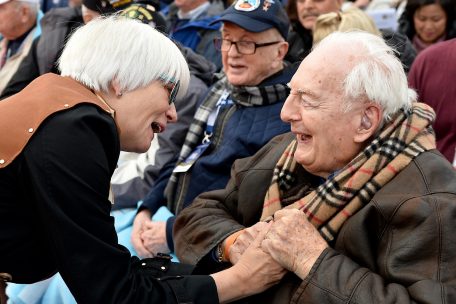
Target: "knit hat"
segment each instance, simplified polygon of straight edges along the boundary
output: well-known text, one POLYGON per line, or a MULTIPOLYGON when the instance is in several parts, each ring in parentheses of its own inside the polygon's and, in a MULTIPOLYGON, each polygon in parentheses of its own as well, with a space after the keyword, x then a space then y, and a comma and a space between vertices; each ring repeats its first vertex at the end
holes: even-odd
POLYGON ((287 38, 290 24, 287 15, 280 0, 236 0, 233 4, 223 12, 218 19, 213 22, 227 21, 233 23, 250 32, 262 32, 272 28, 276 28, 286 41, 287 38))

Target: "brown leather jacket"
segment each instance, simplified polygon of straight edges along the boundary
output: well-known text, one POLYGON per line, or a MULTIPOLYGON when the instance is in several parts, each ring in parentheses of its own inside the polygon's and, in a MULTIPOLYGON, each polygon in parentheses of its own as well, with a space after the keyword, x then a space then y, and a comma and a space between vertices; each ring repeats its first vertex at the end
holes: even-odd
MULTIPOLYGON (((279 284, 262 294, 246 301, 254 303, 456 303, 456 245, 454 234, 456 230, 456 172, 444 157, 434 150, 421 154, 390 182, 377 192, 371 201, 344 224, 335 242, 321 254, 307 278, 303 281, 293 274, 288 274, 279 284)), ((176 251, 182 262, 197 263, 201 272, 210 272, 221 267, 212 257, 212 249, 231 233, 254 224, 259 220, 264 196, 271 179, 274 166, 293 136, 289 133, 277 137, 251 158, 239 160, 233 166, 231 179, 225 189, 202 194, 178 216, 174 228, 176 251)), ((318 179, 302 169, 297 186, 290 190, 283 202, 290 203, 318 185, 318 179)))

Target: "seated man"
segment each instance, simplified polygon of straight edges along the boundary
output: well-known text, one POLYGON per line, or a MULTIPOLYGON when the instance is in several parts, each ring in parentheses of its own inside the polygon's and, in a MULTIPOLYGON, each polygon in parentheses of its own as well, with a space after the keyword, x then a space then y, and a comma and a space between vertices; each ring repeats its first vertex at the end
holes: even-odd
POLYGON ((34 38, 40 34, 39 20, 42 14, 39 10, 39 0, 23 0, 19 1, 5 0, 0 0, 0 95, 8 82, 30 50, 34 38))
POLYGON ((272 3, 268 0, 259 1, 255 7, 243 7, 243 0, 239 0, 237 4, 229 7, 220 17, 223 22, 222 39, 217 41, 216 45, 221 51, 223 60, 224 74, 211 88, 207 96, 196 112, 194 121, 189 128, 184 145, 180 153, 178 166, 175 161, 169 162, 156 181, 154 186, 144 200, 134 221, 132 233, 132 242, 137 254, 143 257, 153 256, 159 252, 167 253, 173 250, 172 229, 174 222, 174 216, 165 222, 151 221, 151 217, 162 205, 168 205, 169 210, 176 214, 189 205, 197 195, 203 192, 225 187, 228 180, 231 166, 236 159, 251 156, 272 138, 290 130, 288 125, 280 120, 279 113, 289 92, 286 86, 297 67, 288 65, 283 60, 288 48, 286 41, 289 24, 287 16, 279 1, 272 3))
POLYGON ((435 116, 430 106, 416 102, 416 93, 408 88, 406 75, 390 47, 378 36, 361 32, 344 33, 336 32, 323 39, 302 63, 290 83, 291 93, 284 105, 281 118, 291 124, 292 133, 278 136, 253 157, 237 161, 232 168, 232 178, 225 189, 202 194, 177 217, 174 232, 177 256, 184 262, 196 263, 201 272, 210 272, 236 262, 253 236, 267 224, 258 221, 274 221, 262 244, 263 249, 290 271, 278 286, 263 293, 253 303, 439 303, 453 303, 456 298, 456 246, 452 236, 456 226, 456 173, 449 162, 435 149, 435 139, 431 126, 435 116))

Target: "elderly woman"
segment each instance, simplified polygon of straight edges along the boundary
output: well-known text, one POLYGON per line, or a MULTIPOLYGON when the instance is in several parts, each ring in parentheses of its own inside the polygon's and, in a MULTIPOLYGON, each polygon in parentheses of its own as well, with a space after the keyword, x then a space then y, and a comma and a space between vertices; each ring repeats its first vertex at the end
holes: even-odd
POLYGON ((166 303, 187 302, 210 303, 229 300, 260 291, 273 283, 282 276, 283 270, 259 248, 260 236, 241 266, 210 276, 177 276, 187 268, 171 264, 166 256, 157 259, 139 260, 118 244, 112 218, 109 214, 112 205, 108 199, 110 177, 116 165, 119 150, 143 152, 148 149, 155 133, 163 131, 169 123, 177 119, 173 102, 176 96, 184 94, 189 78, 188 68, 182 55, 174 44, 164 36, 147 25, 121 17, 113 17, 94 21, 76 31, 67 44, 60 60, 61 76, 47 74, 40 77, 19 93, 0 103, 0 222, 0 277, 7 282, 30 283, 45 279, 58 271, 79 303, 166 303), (163 275, 167 276, 166 280, 156 279, 163 275))
POLYGON ((435 113, 427 105, 415 102, 416 94, 408 88, 405 73, 400 62, 381 37, 363 32, 342 33, 334 32, 321 41, 303 61, 290 83, 291 92, 282 109, 281 118, 290 124, 292 133, 278 136, 251 158, 238 160, 232 168, 232 178, 225 189, 202 194, 177 217, 174 229, 177 253, 183 262, 198 263, 201 269, 210 272, 225 266, 238 263, 246 247, 261 230, 269 228, 264 221, 274 221, 261 246, 290 271, 279 284, 252 299, 250 303, 451 303, 456 298, 456 246, 453 235, 456 228, 456 173, 449 162, 435 149, 435 140, 431 126, 435 113), (213 258, 213 250, 224 252, 219 261, 213 258))

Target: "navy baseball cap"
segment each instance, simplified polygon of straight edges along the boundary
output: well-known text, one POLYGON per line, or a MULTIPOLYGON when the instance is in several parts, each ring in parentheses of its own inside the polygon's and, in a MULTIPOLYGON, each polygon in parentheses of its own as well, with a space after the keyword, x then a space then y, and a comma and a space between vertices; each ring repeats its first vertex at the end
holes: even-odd
POLYGON ((287 38, 290 24, 287 15, 280 0, 236 0, 233 4, 224 11, 222 13, 219 18, 212 23, 227 21, 233 23, 250 32, 262 32, 271 28, 276 28, 286 41, 287 38))

